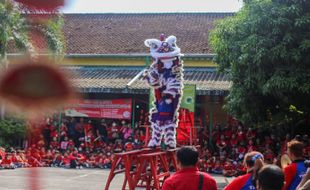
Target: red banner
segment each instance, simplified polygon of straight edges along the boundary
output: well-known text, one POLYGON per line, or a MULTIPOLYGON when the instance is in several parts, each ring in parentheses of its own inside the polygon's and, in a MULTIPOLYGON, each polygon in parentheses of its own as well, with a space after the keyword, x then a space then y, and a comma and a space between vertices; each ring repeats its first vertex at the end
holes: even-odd
POLYGON ((131 119, 132 111, 132 99, 116 99, 112 100, 77 100, 70 105, 69 105, 65 108, 65 112, 66 116, 77 117, 83 117, 102 118, 123 119, 131 119))

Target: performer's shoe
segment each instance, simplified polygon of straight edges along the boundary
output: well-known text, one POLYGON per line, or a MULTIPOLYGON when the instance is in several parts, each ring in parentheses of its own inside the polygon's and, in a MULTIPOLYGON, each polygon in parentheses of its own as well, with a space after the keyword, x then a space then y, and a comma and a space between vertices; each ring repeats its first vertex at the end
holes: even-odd
POLYGON ((153 150, 157 149, 157 146, 156 145, 152 146, 148 145, 148 149, 149 148, 153 150))
POLYGON ((167 146, 167 150, 177 149, 175 148, 177 147, 172 145, 168 144, 170 145, 165 145, 167 146))

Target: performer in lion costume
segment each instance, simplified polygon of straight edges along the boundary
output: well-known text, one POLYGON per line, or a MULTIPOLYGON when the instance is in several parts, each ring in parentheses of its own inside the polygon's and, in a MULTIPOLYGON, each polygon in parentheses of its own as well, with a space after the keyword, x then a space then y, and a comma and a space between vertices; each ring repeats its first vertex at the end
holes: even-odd
POLYGON ((149 39, 145 40, 145 45, 150 48, 150 53, 153 59, 153 61, 149 68, 145 70, 144 77, 147 81, 154 91, 154 107, 150 111, 150 117, 149 119, 151 124, 152 134, 151 139, 148 144, 148 147, 155 147, 160 145, 162 137, 164 137, 164 141, 168 148, 172 149, 176 147, 176 129, 178 125, 178 112, 182 96, 183 82, 183 65, 181 58, 180 48, 176 44, 177 40, 175 36, 170 36, 166 39, 162 34, 160 40, 156 39, 149 39))

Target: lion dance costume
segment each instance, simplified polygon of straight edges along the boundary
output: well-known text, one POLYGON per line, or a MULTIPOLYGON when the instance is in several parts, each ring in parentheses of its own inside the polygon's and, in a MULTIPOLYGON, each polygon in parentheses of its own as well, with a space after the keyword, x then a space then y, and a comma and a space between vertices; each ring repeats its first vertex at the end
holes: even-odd
POLYGON ((160 146, 162 137, 164 136, 164 142, 168 148, 176 148, 176 129, 178 125, 178 112, 182 96, 183 82, 183 65, 181 59, 182 54, 180 53, 180 49, 176 44, 176 36, 169 36, 166 40, 164 35, 161 35, 160 40, 156 39, 149 39, 145 40, 145 45, 150 48, 150 52, 153 59, 153 62, 148 69, 145 70, 144 77, 148 83, 154 90, 154 107, 150 111, 150 117, 149 119, 151 124, 152 134, 151 138, 148 144, 148 147, 153 147, 160 146))

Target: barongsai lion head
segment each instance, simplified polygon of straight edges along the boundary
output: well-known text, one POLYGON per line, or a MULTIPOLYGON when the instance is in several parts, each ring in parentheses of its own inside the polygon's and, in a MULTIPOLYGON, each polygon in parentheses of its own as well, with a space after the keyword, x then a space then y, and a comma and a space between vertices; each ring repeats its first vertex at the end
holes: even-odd
POLYGON ((152 57, 156 59, 164 60, 165 59, 170 59, 177 56, 181 56, 180 49, 177 45, 176 43, 177 39, 175 36, 169 36, 169 37, 165 39, 164 35, 161 35, 160 40, 156 39, 148 39, 144 42, 146 46, 150 48, 150 52, 152 57))

